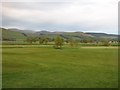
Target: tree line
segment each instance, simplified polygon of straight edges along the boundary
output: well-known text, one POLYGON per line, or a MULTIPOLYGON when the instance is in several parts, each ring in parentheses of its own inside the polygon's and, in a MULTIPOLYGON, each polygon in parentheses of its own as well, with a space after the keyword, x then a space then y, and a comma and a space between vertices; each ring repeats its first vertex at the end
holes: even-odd
POLYGON ((110 46, 111 44, 110 40, 109 39, 105 39, 104 37, 104 39, 96 40, 89 38, 88 38, 81 40, 77 40, 72 38, 66 39, 65 39, 59 35, 57 36, 53 39, 51 39, 47 37, 43 36, 35 37, 30 36, 28 37, 27 38, 25 41, 31 44, 37 42, 41 45, 47 45, 49 41, 50 42, 54 42, 54 43, 53 47, 57 49, 61 49, 64 44, 64 43, 68 44, 72 47, 76 47, 80 44, 78 43, 96 43, 97 44, 101 42, 102 44, 102 45, 106 46, 110 46))

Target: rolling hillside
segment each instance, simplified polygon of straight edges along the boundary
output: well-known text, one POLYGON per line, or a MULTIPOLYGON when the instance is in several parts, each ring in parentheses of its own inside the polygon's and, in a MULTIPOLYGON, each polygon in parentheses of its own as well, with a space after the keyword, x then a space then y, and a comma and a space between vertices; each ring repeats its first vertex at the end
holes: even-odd
POLYGON ((48 38, 53 39, 58 35, 60 35, 62 38, 67 39, 72 39, 70 38, 77 40, 81 40, 88 39, 88 38, 96 40, 100 39, 105 38, 113 40, 117 40, 118 39, 118 35, 111 34, 101 33, 91 33, 77 32, 56 32, 44 31, 40 31, 36 32, 31 30, 23 30, 12 28, 7 29, 3 28, 0 28, 0 29, 2 32, 2 36, 3 40, 24 40, 29 36, 36 37, 43 36, 48 38))
POLYGON ((89 34, 95 37, 102 38, 117 38, 117 35, 112 34, 100 33, 87 33, 85 34, 89 34))
POLYGON ((22 40, 26 39, 26 36, 22 33, 15 31, 11 31, 7 29, 3 28, 0 28, 0 29, 2 32, 2 36, 3 40, 22 40))
POLYGON ((39 36, 44 35, 50 38, 52 37, 53 38, 57 36, 58 35, 59 35, 65 39, 70 39, 70 38, 79 40, 85 38, 89 38, 87 37, 92 38, 94 38, 94 36, 81 32, 55 32, 43 31, 39 31, 41 32, 36 32, 36 35, 39 36))

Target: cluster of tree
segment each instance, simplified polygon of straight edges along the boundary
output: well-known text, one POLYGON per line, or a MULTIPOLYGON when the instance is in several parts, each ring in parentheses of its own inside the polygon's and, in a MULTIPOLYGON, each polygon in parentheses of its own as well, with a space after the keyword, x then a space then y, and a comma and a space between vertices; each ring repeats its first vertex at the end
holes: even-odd
POLYGON ((96 39, 92 38, 84 38, 79 42, 84 43, 91 43, 96 42, 96 39))
POLYGON ((25 41, 31 44, 34 42, 36 42, 38 40, 34 37, 27 37, 27 39, 25 41))
POLYGON ((49 40, 48 38, 44 37, 27 37, 26 41, 31 44, 37 42, 38 40, 39 44, 47 44, 49 40))
MULTIPOLYGON (((36 42, 40 42, 38 43, 42 45, 43 43, 44 45, 49 44, 47 43, 51 41, 52 40, 46 37, 40 36, 42 37, 32 37, 30 36, 28 37, 27 38, 25 41, 31 44, 36 42)), ((57 37, 53 39, 54 43, 54 48, 59 49, 61 49, 64 42, 64 39, 62 37, 58 36, 57 37)))
POLYGON ((37 37, 27 37, 26 41, 30 43, 31 44, 37 42, 39 42, 39 44, 44 44, 45 45, 49 43, 47 42, 52 42, 50 41, 54 42, 54 46, 53 47, 57 49, 61 49, 64 43, 64 42, 68 44, 72 47, 77 47, 79 43, 96 43, 96 44, 100 43, 105 46, 110 46, 110 44, 111 44, 109 39, 102 38, 102 39, 87 38, 86 38, 82 40, 77 40, 72 38, 66 39, 65 39, 61 36, 59 35, 57 36, 53 39, 48 38, 43 36, 37 37))
POLYGON ((4 38, 3 36, 2 41, 16 41, 16 39, 14 38, 4 38))
POLYGON ((79 42, 84 43, 94 43, 99 44, 100 43, 104 46, 110 46, 112 44, 110 43, 117 42, 119 40, 113 39, 101 38, 86 38, 82 40, 79 42))
POLYGON ((77 47, 80 42, 81 41, 77 40, 71 38, 71 39, 68 40, 69 45, 72 47, 77 47))
POLYGON ((110 46, 111 44, 109 39, 101 39, 101 44, 102 42, 103 46, 110 46))
MULTIPOLYGON (((79 40, 80 39, 69 38, 65 38, 60 35, 59 35, 54 38, 49 38, 46 36, 41 36, 37 37, 27 36, 26 40, 24 41, 27 42, 30 44, 32 44, 36 43, 41 45, 45 45, 50 44, 47 42, 51 42, 51 44, 55 44, 52 46, 56 49, 61 49, 64 44, 69 45, 71 47, 76 47, 81 43, 89 43, 87 44, 80 44, 83 45, 101 45, 105 46, 116 45, 120 43, 116 40, 117 39, 113 40, 105 38, 96 39, 92 38, 86 38, 79 40)), ((13 38, 2 38, 2 40, 7 41, 17 41, 13 38)))
POLYGON ((45 44, 45 45, 49 42, 49 38, 45 37, 40 37, 38 38, 39 44, 45 44))

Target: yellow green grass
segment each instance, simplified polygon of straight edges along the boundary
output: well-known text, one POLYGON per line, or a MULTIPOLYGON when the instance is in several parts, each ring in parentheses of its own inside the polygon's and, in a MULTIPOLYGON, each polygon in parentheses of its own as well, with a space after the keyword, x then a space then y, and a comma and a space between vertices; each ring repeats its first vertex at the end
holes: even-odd
POLYGON ((31 48, 33 47, 13 48, 8 47, 3 49, 3 88, 54 88, 117 88, 118 86, 118 52, 117 48, 84 48, 80 47, 76 48, 65 47, 62 49, 54 49, 51 47, 37 47, 31 48))

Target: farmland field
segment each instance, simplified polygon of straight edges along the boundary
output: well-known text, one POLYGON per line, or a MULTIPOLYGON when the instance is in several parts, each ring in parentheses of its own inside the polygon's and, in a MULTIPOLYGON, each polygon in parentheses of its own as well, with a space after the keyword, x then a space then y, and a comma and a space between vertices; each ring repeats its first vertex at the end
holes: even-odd
POLYGON ((3 88, 117 88, 118 86, 118 49, 115 47, 97 47, 93 48, 85 47, 72 48, 68 47, 63 47, 63 49, 54 49, 51 47, 26 47, 23 46, 19 47, 4 47, 3 50, 3 62, 2 60, 3 66, 3 80, 2 85, 3 83, 3 88))

